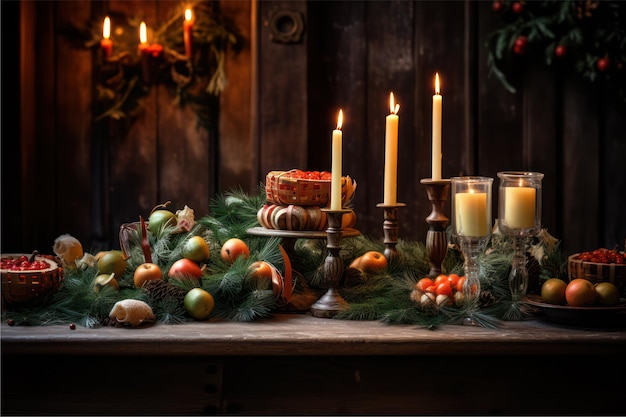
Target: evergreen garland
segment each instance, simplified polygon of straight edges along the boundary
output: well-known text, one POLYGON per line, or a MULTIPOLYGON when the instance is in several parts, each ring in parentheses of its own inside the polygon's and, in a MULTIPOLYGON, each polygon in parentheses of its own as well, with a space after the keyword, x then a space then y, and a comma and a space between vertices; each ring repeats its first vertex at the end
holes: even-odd
MULTIPOLYGON (((289 259, 294 277, 294 296, 286 306, 278 305, 271 282, 251 278, 249 270, 251 263, 260 260, 268 261, 284 274, 287 266, 277 237, 251 236, 245 231, 257 225, 256 213, 265 202, 265 191, 261 186, 257 195, 247 195, 240 188, 218 196, 210 202, 209 214, 199 219, 189 232, 173 233, 172 228, 166 228, 157 235, 148 233, 153 259, 165 272, 175 260, 180 258, 182 245, 191 236, 199 235, 210 243, 210 259, 204 262, 204 273, 200 282, 193 279, 153 281, 138 290, 133 283, 133 271, 145 261, 138 235, 130 239, 131 252, 126 271, 118 280, 120 291, 106 287, 94 292, 95 277, 99 274, 96 265, 64 270, 64 279, 59 290, 36 305, 22 305, 3 312, 3 319, 13 319, 15 324, 36 325, 74 323, 90 328, 109 325, 108 313, 117 301, 130 298, 144 301, 150 305, 159 323, 176 324, 192 320, 186 313, 182 302, 187 290, 199 286, 211 293, 215 301, 215 307, 210 319, 249 322, 268 317, 277 312, 305 312, 327 289, 322 270, 327 252, 324 239, 297 239, 289 259), (221 260, 220 247, 230 237, 239 237, 249 245, 250 257, 246 259, 239 257, 232 265, 221 260)), ((367 275, 347 266, 339 288, 349 307, 336 315, 335 319, 354 320, 376 320, 391 324, 411 324, 433 329, 444 323, 461 323, 468 318, 485 327, 497 327, 499 320, 521 320, 528 317, 523 305, 512 305, 508 282, 513 250, 512 242, 495 230, 486 250, 478 259, 481 271, 481 297, 461 307, 425 308, 412 301, 410 295, 417 281, 428 275, 430 267, 424 243, 400 240, 396 247, 398 255, 390 261, 386 270, 367 275)), ((537 268, 528 267, 536 281, 563 273, 566 264, 559 252, 559 242, 544 231, 535 240, 531 251, 539 253, 541 262, 530 256, 529 265, 535 261, 537 268)), ((360 235, 343 239, 340 254, 345 265, 366 252, 373 250, 384 252, 382 241, 360 235)), ((463 272, 463 257, 455 245, 450 245, 443 267, 446 274, 463 272)))
POLYGON ((593 84, 605 83, 609 92, 616 95, 626 102, 626 3, 621 1, 575 0, 550 0, 538 1, 510 0, 494 0, 492 4, 493 10, 501 19, 501 26, 489 34, 486 44, 488 50, 487 63, 491 73, 495 75, 509 92, 515 92, 521 80, 521 68, 527 63, 544 61, 545 65, 553 67, 561 73, 571 73, 593 84))

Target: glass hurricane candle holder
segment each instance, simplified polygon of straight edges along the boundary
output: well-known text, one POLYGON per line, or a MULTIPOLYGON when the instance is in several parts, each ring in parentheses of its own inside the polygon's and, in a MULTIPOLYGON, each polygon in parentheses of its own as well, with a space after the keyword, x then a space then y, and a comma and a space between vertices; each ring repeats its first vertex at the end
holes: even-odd
POLYGON ((514 239, 514 252, 509 280, 512 299, 514 303, 519 302, 526 294, 528 287, 528 273, 526 267, 526 251, 532 237, 538 234, 541 229, 541 185, 544 174, 536 172, 512 171, 504 171, 497 174, 499 178, 498 228, 505 235, 514 239))
MULTIPOLYGON (((491 206, 493 178, 476 176, 451 177, 452 234, 453 238, 460 247, 464 257, 465 281, 463 285, 463 293, 466 303, 470 303, 479 297, 481 289, 477 259, 479 255, 484 249, 491 235, 491 225, 492 219, 491 206)), ((470 324, 474 324, 474 320, 470 317, 465 321, 470 324)))

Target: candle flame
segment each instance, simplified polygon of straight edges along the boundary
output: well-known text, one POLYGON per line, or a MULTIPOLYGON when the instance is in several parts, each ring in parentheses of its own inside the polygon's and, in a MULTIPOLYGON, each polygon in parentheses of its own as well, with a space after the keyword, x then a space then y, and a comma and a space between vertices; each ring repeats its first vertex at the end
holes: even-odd
POLYGON ((390 94, 390 102, 389 100, 390 106, 390 112, 393 114, 397 114, 399 110, 399 104, 395 103, 394 102, 394 96, 392 91, 390 94))
POLYGON ((340 109, 338 116, 337 126, 337 130, 340 130, 342 128, 343 120, 343 111, 340 109))
POLYGON ((142 21, 140 24, 140 29, 139 33, 140 43, 143 44, 147 43, 147 32, 146 23, 142 21))
POLYGON ((187 8, 185 11, 185 20, 187 21, 191 21, 192 19, 192 12, 190 8, 187 8))
POLYGON ((439 77, 438 73, 436 73, 435 82, 435 92, 438 96, 440 93, 440 84, 439 77))
POLYGON ((523 187, 524 185, 523 181, 520 177, 519 182, 519 187, 523 187))
POLYGON ((111 31, 111 27, 110 18, 107 16, 106 16, 103 23, 103 38, 105 39, 109 39, 110 37, 111 31))

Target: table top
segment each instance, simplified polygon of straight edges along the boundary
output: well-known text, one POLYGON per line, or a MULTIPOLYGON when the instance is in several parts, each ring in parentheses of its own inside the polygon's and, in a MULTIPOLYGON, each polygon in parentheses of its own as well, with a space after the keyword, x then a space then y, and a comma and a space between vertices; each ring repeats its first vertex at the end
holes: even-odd
POLYGON ((92 329, 79 326, 72 330, 69 325, 29 326, 13 326, 3 323, 1 329, 2 354, 103 355, 225 356, 255 356, 404 355, 488 355, 623 354, 626 350, 626 329, 581 328, 555 324, 539 319, 516 322, 504 322, 496 329, 473 326, 447 324, 432 330, 413 325, 388 324, 376 321, 356 321, 314 317, 309 314, 295 313, 280 313, 270 318, 253 322, 208 321, 177 324, 156 324, 135 328, 105 327, 92 329))

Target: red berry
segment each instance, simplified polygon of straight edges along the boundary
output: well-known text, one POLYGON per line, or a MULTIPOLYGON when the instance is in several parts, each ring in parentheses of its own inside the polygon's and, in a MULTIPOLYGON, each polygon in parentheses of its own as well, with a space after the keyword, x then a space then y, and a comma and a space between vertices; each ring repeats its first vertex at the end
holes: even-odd
POLYGON ((555 56, 559 57, 560 58, 565 56, 567 52, 567 50, 566 46, 562 45, 557 45, 555 49, 555 56))
POLYGON ((609 67, 610 62, 608 58, 604 57, 599 59, 598 60, 596 64, 598 70, 602 72, 606 71, 609 67))
POLYGON ((69 326, 69 327, 71 330, 75 330, 76 329, 76 325, 73 323, 72 322, 69 326))
POLYGON ((498 12, 496 11, 500 11, 502 8, 502 2, 497 0, 492 3, 492 10, 498 12))
POLYGON ((522 2, 514 2, 512 5, 512 9, 514 13, 518 14, 522 12, 524 8, 522 2))
POLYGON ((15 325, 15 321, 13 319, 9 319, 7 322, 7 323, 9 326, 13 326, 15 325))
POLYGON ((526 36, 518 36, 515 41, 514 45, 517 46, 521 47, 519 48, 524 48, 527 44, 528 40, 526 36))

